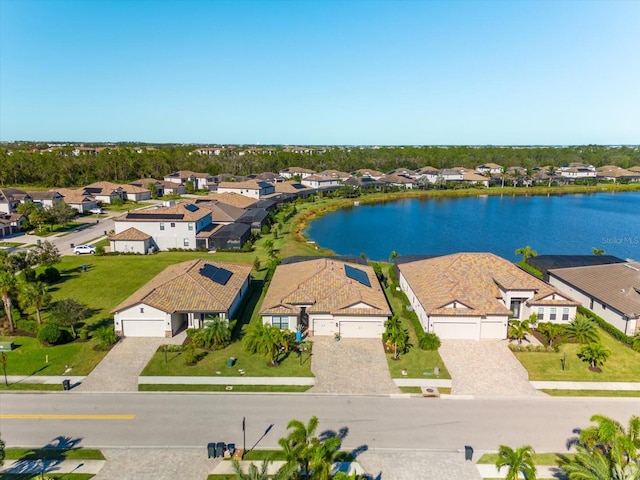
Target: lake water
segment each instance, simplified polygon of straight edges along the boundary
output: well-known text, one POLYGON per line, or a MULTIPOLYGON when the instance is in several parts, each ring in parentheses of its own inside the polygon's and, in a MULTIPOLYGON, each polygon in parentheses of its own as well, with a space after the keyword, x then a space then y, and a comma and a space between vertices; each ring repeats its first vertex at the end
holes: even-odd
POLYGON ((459 252, 491 252, 510 260, 521 258, 513 253, 516 249, 529 245, 540 254, 592 254, 593 246, 617 257, 640 260, 640 192, 577 194, 557 196, 491 196, 437 199, 405 199, 372 205, 360 205, 330 213, 312 222, 307 232, 310 238, 318 244, 339 254, 359 256, 362 252, 372 260, 387 260, 392 250, 401 254, 447 254, 459 252))

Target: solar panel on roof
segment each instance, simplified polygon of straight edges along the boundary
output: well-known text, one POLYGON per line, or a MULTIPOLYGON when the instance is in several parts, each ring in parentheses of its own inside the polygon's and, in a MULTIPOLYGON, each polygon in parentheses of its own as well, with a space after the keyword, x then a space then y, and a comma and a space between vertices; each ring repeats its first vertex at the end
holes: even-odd
POLYGON ((371 284, 368 275, 363 271, 353 267, 345 264, 345 273, 347 277, 354 280, 367 287, 371 287, 371 284))
POLYGON ((193 204, 186 204, 184 208, 191 212, 195 212, 199 210, 199 207, 193 204))
POLYGON ((199 273, 204 276, 217 283, 221 285, 226 285, 226 284, 233 274, 231 271, 208 264, 200 269, 199 273))

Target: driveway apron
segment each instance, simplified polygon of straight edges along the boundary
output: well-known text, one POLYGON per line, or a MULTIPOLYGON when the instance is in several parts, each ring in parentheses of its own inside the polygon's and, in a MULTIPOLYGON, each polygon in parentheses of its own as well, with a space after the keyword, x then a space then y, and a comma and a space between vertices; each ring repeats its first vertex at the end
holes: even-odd
POLYGON ((339 341, 335 341, 333 337, 319 337, 313 337, 313 351, 311 369, 316 378, 316 385, 307 392, 312 393, 359 394, 393 394, 400 393, 399 389, 391 379, 383 346, 380 339, 361 339, 343 338, 339 341))
POLYGON ((127 337, 118 342, 105 357, 75 390, 82 391, 115 392, 138 391, 138 377, 160 345, 171 339, 159 338, 147 338, 127 337))
POLYGON ((535 390, 528 381, 528 374, 509 349, 507 340, 443 340, 439 352, 452 378, 452 395, 464 395, 498 397, 510 397, 545 396, 542 392, 535 390))

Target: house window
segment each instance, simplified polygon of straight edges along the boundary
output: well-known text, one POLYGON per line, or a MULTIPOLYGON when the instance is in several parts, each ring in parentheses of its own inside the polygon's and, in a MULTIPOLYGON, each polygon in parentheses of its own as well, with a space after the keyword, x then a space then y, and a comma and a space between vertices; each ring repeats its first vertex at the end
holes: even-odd
POLYGON ((552 321, 556 320, 556 307, 551 307, 550 312, 550 321, 552 321))
POLYGON ((160 230, 163 231, 165 230, 165 226, 164 222, 161 222, 160 225, 160 230))
POLYGON ((512 299, 511 302, 510 306, 511 314, 512 318, 520 318, 520 312, 522 301, 521 299, 512 299))
POLYGON ((287 330, 289 327, 289 317, 287 316, 272 316, 272 320, 271 322, 272 326, 277 327, 282 330, 287 330))
POLYGON ((186 237, 183 241, 183 245, 186 247, 189 247, 189 239, 187 238, 186 237))
POLYGON ((565 307, 564 307, 562 311, 562 320, 564 321, 568 321, 569 319, 569 308, 565 307))
POLYGON ((171 228, 175 228, 175 224, 176 226, 175 222, 171 222, 170 224, 171 228))
POLYGON ((538 321, 540 321, 544 320, 544 308, 542 307, 538 307, 537 315, 538 321))
POLYGON ((189 231, 193 231, 194 229, 194 223, 190 222, 189 224, 188 222, 188 229, 189 231))

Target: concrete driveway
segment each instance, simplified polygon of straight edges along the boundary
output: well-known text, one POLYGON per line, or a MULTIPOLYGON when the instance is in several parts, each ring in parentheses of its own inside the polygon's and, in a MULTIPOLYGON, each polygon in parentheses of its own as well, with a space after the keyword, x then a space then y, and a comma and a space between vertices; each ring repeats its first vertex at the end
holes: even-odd
POLYGON ((529 382, 528 374, 509 349, 507 340, 443 340, 439 352, 452 378, 452 394, 457 395, 485 396, 494 397, 526 397, 545 396, 545 394, 534 389, 529 382))
POLYGON ((318 336, 313 338, 313 351, 311 369, 316 378, 316 385, 309 390, 310 393, 361 394, 391 394, 400 393, 399 389, 391 379, 383 346, 380 339, 361 339, 343 338, 339 341, 335 341, 332 337, 324 337, 318 336))

